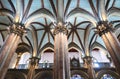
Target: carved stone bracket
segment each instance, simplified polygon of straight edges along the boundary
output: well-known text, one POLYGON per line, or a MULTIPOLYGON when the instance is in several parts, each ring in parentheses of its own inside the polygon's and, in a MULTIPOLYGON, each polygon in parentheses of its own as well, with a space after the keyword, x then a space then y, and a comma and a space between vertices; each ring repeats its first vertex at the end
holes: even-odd
POLYGON ((67 35, 68 33, 68 31, 66 27, 65 27, 60 21, 57 26, 55 28, 53 34, 55 35, 61 32, 67 35))
POLYGON ((36 57, 34 57, 30 58, 31 62, 30 60, 31 65, 35 65, 34 66, 38 65, 40 58, 36 57))
POLYGON ((92 61, 93 57, 89 56, 85 56, 83 59, 85 63, 89 65, 90 63, 91 65, 92 61))
POLYGON ((23 24, 17 23, 12 23, 9 27, 8 29, 9 33, 14 33, 20 36, 21 36, 25 33, 27 32, 25 26, 23 24))
POLYGON ((98 23, 98 24, 96 28, 97 29, 96 33, 100 35, 100 36, 110 31, 113 31, 114 30, 112 26, 112 23, 108 23, 108 21, 101 21, 99 22, 98 23))

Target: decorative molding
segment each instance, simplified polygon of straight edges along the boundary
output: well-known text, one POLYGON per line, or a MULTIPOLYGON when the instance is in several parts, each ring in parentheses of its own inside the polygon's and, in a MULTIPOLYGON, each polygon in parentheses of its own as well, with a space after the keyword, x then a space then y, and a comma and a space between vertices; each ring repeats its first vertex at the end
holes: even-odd
POLYGON ((30 60, 31 65, 35 65, 34 66, 38 65, 40 58, 36 57, 34 57, 30 58, 31 62, 30 60))
POLYGON ((10 25, 8 29, 9 33, 14 33, 20 36, 21 36, 28 31, 25 30, 27 30, 24 25, 25 24, 17 23, 13 23, 11 24, 10 25))
POLYGON ((59 33, 63 33, 67 35, 68 33, 68 31, 66 27, 65 28, 65 24, 64 26, 60 21, 57 26, 55 28, 53 34, 55 35, 59 33))
POLYGON ((108 23, 108 21, 102 21, 98 22, 98 24, 96 28, 98 30, 95 32, 101 36, 106 33, 110 31, 113 31, 114 30, 112 26, 113 26, 112 23, 108 23))
POLYGON ((94 58, 90 56, 86 56, 83 58, 84 62, 86 62, 87 64, 91 64, 93 59, 94 58))

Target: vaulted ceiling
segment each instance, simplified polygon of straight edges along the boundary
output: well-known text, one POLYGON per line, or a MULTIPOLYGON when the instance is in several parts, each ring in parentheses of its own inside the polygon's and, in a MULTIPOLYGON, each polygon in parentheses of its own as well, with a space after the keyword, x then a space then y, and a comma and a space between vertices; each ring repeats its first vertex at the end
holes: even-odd
POLYGON ((2 47, 3 42, 8 34, 8 30, 7 29, 11 23, 16 22, 26 25, 24 26, 30 30, 22 37, 21 42, 24 42, 30 46, 33 50, 36 48, 37 48, 38 54, 43 50, 47 48, 53 48, 54 46, 54 38, 53 31, 59 21, 62 21, 63 23, 67 28, 69 32, 68 35, 68 42, 69 48, 72 47, 78 48, 80 50, 84 52, 89 48, 90 49, 91 49, 96 46, 105 48, 105 46, 101 38, 101 37, 94 32, 98 22, 101 21, 107 21, 113 23, 113 27, 115 28, 115 33, 118 38, 120 38, 120 0, 0 0, 0 44, 2 47))

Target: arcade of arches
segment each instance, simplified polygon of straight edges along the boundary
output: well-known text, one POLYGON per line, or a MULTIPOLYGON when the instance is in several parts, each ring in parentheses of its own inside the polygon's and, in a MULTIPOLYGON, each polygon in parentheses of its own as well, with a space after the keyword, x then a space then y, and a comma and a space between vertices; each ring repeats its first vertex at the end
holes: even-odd
POLYGON ((120 0, 0 0, 0 79, 120 79, 120 4, 120 0))

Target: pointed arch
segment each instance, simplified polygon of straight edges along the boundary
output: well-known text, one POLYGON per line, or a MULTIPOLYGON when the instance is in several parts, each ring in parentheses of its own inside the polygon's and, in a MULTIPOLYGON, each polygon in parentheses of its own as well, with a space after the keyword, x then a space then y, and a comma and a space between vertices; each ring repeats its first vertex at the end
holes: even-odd
POLYGON ((73 17, 82 17, 88 19, 88 21, 90 21, 95 27, 96 25, 98 20, 96 19, 98 18, 96 18, 91 14, 87 11, 83 9, 79 8, 76 8, 72 10, 66 17, 66 21, 69 22, 69 19, 73 17))
POLYGON ((35 19, 43 17, 49 18, 52 22, 55 22, 55 16, 48 10, 44 8, 43 8, 41 9, 40 9, 34 12, 30 15, 28 17, 26 21, 25 22, 25 27, 28 27, 30 23, 34 21, 35 19))
POLYGON ((11 10, 5 9, 0 9, 0 17, 1 15, 4 16, 8 16, 13 19, 15 15, 11 10))

